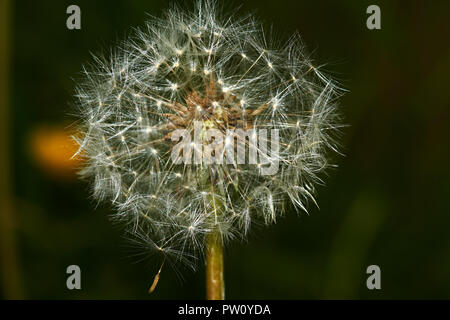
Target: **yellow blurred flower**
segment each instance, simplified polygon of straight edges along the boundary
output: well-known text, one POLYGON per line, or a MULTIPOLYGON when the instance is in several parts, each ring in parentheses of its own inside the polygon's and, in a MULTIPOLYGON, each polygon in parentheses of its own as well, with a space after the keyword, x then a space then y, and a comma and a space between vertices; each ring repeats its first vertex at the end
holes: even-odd
POLYGON ((73 140, 71 136, 74 135, 74 132, 58 126, 41 125, 33 130, 30 139, 31 152, 36 163, 45 173, 55 178, 62 179, 71 179, 76 177, 76 170, 82 162, 82 158, 78 156, 78 157, 71 158, 76 152, 78 148, 77 143, 73 140))

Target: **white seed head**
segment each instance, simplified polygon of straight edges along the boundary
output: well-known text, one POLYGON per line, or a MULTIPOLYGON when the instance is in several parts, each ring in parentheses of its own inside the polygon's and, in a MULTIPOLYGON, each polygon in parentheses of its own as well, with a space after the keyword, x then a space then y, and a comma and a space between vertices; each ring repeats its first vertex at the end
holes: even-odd
MULTIPOLYGON (((86 80, 77 89, 83 137, 79 139, 80 148, 79 153, 87 159, 85 167, 80 171, 81 176, 92 179, 94 197, 100 200, 109 199, 116 208, 115 219, 125 223, 127 231, 146 243, 148 247, 190 263, 202 252, 205 234, 218 229, 224 240, 245 236, 253 221, 260 220, 266 224, 273 223, 284 211, 287 203, 293 203, 294 207, 305 211, 308 200, 314 201, 314 185, 321 181, 319 175, 329 166, 326 155, 328 150, 337 151, 336 139, 340 126, 335 103, 341 92, 336 84, 313 66, 298 35, 291 37, 287 43, 279 47, 270 47, 260 25, 252 19, 231 18, 217 11, 213 1, 198 1, 193 12, 177 8, 169 10, 163 18, 151 18, 144 28, 137 30, 133 38, 125 40, 109 57, 97 58, 86 73, 86 80), (219 164, 174 164, 170 156, 175 143, 170 139, 176 129, 185 129, 193 133, 194 121, 203 121, 204 128, 214 128, 224 133, 229 129, 276 129, 279 133, 280 153, 265 160, 279 162, 279 169, 274 175, 261 175, 261 169, 267 164, 260 159, 254 164, 227 163, 219 164)), ((234 144, 234 139, 227 137, 226 145, 234 144)), ((198 142, 190 142, 194 150, 198 149, 198 142)))

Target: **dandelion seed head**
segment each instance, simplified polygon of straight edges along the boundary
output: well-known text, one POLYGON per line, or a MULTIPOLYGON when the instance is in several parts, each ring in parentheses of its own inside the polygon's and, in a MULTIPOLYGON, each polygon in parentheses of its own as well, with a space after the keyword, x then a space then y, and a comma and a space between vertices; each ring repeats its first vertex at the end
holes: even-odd
MULTIPOLYGON (((314 203, 315 185, 321 183, 320 174, 329 166, 328 151, 337 152, 340 123, 336 103, 341 93, 337 84, 312 63, 298 35, 293 36, 283 45, 271 47, 269 38, 255 19, 241 18, 217 10, 214 1, 203 0, 197 2, 193 11, 176 8, 167 11, 163 18, 152 18, 130 38, 117 47, 109 57, 98 58, 87 68, 85 81, 79 84, 77 90, 82 137, 78 141, 80 147, 79 154, 87 160, 79 175, 92 181, 94 198, 112 202, 116 209, 113 219, 124 221, 128 234, 134 234, 147 243, 147 247, 192 264, 203 251, 205 234, 218 229, 224 241, 245 236, 253 223, 258 220, 268 224, 275 223, 290 202, 297 209, 305 211, 310 200, 314 203), (196 120, 202 123, 202 139, 207 129, 215 129, 224 134, 229 131, 266 129, 278 131, 281 148, 278 156, 261 159, 253 163, 175 164, 170 157, 176 143, 171 139, 178 128, 193 133, 196 120), (261 169, 276 161, 280 165, 274 175, 261 175, 261 169)), ((202 148, 202 143, 194 140, 186 144, 193 147, 193 153, 202 148)), ((223 145, 234 146, 235 135, 227 136, 223 145)), ((249 137, 257 138, 255 131, 249 137)), ((219 154, 226 150, 218 148, 219 154)))

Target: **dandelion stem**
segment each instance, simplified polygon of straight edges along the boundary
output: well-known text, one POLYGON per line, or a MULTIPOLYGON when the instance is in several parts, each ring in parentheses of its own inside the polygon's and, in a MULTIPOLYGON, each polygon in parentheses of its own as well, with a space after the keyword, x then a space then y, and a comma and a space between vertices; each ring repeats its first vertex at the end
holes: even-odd
POLYGON ((206 244, 206 296, 207 300, 225 300, 224 272, 223 245, 219 231, 214 231, 207 235, 206 244))

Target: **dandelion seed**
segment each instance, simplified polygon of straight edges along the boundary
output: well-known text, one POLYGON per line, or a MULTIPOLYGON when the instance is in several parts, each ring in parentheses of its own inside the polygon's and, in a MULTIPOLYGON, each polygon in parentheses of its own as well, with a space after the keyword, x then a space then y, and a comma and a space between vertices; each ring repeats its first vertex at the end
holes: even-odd
POLYGON ((155 276, 153 282, 148 291, 149 294, 151 294, 155 289, 159 281, 162 268, 164 264, 164 260, 159 270, 155 276))

